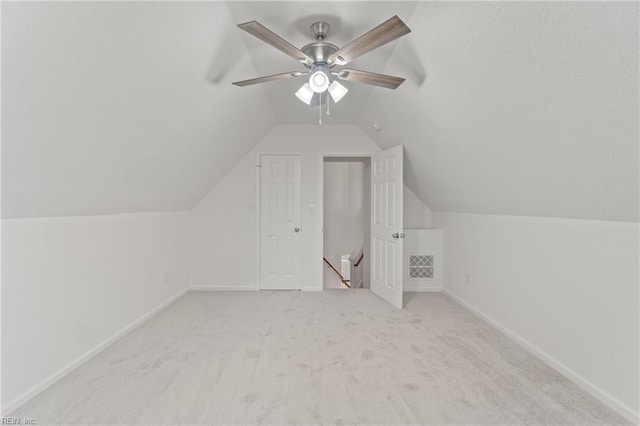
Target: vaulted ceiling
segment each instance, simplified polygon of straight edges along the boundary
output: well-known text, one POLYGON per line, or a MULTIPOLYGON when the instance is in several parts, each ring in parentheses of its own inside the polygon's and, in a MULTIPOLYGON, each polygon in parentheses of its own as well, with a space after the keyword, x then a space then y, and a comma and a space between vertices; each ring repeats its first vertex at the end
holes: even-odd
POLYGON ((410 81, 398 89, 397 93, 381 90, 373 91, 358 122, 371 138, 383 147, 400 143, 404 144, 411 173, 407 177, 415 192, 435 210, 463 212, 631 221, 638 221, 639 142, 638 37, 638 3, 552 2, 420 2, 408 23, 413 31, 404 44, 399 44, 385 70, 388 74, 405 74, 410 81), (379 134, 370 127, 374 119, 384 128, 379 134))
POLYGON ((638 3, 516 2, 151 2, 2 3, 2 217, 104 214, 120 212, 189 209, 277 124, 317 122, 317 109, 302 105, 293 94, 303 82, 299 79, 243 88, 233 87, 230 82, 263 75, 302 69, 297 62, 235 27, 237 23, 255 19, 299 47, 312 41, 309 25, 320 18, 332 26, 328 41, 341 46, 397 13, 413 30, 409 35, 353 61, 349 66, 408 78, 397 91, 346 83, 350 91, 324 123, 359 125, 381 148, 402 143, 406 149, 406 182, 433 210, 629 221, 638 221, 638 3), (381 131, 373 130, 372 121, 380 123, 381 131))
POLYGON ((268 98, 260 93, 243 91, 220 79, 222 75, 251 74, 256 73, 246 50, 225 3, 137 2, 68 2, 16 3, 2 2, 2 202, 3 217, 85 215, 140 211, 188 210, 249 151, 277 122, 268 98), (236 56, 230 61, 226 52, 236 56))

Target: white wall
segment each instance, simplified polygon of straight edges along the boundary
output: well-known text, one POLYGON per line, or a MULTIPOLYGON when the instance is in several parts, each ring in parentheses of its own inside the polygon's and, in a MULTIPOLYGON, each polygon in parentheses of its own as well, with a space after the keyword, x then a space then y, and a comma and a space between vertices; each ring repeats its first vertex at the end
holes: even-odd
POLYGON ((109 339, 186 289, 188 282, 188 212, 170 212, 81 217, 15 219, 2 219, 2 405, 4 414, 39 391, 66 372, 109 339))
POLYGON ((404 184, 403 191, 403 224, 405 229, 417 229, 432 228, 432 211, 404 184))
MULTIPOLYGON (((256 161, 260 154, 302 154, 302 265, 304 290, 321 290, 323 286, 323 236, 321 231, 323 224, 323 158, 347 156, 366 157, 380 150, 356 125, 314 125, 278 125, 250 152, 196 205, 191 213, 190 241, 191 247, 191 265, 190 274, 192 287, 197 288, 240 290, 257 289, 256 241, 256 161)), ((405 189, 405 219, 414 227, 430 226, 430 211, 412 194, 406 195, 410 191, 405 189)), ((365 203, 368 194, 364 193, 365 203)))
POLYGON ((638 413, 639 277, 638 223, 574 220, 550 218, 435 213, 434 226, 445 229, 445 289, 544 358, 557 368, 605 401, 626 413, 638 413))
POLYGON ((257 289, 256 270, 256 161, 260 154, 301 154, 302 192, 302 286, 303 290, 321 290, 323 286, 323 237, 322 233, 323 219, 323 156, 368 156, 379 150, 356 126, 348 125, 281 125, 277 126, 193 209, 191 224, 191 282, 194 287, 217 289, 257 289))
POLYGON ((190 226, 190 282, 193 287, 237 290, 256 289, 256 175, 255 150, 251 150, 191 211, 190 226))
POLYGON ((439 229, 405 229, 405 238, 403 244, 403 291, 433 291, 442 290, 444 281, 444 260, 443 231, 439 229), (409 255, 434 255, 433 278, 417 279, 409 279, 409 255))

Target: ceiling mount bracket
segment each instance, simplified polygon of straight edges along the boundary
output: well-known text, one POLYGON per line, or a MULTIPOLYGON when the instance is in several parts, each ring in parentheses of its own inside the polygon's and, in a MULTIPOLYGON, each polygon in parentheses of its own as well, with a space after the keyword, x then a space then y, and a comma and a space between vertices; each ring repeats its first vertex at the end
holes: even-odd
POLYGON ((314 38, 316 40, 321 43, 328 35, 330 28, 329 24, 322 21, 312 23, 311 27, 311 31, 314 38))

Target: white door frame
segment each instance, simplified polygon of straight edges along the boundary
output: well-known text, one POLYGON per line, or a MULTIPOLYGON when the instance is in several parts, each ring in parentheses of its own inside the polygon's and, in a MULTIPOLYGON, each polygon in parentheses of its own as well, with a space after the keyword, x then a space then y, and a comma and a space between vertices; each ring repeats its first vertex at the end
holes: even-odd
MULTIPOLYGON (((288 155, 295 156, 299 156, 301 160, 301 222, 300 226, 304 230, 304 223, 302 212, 303 187, 302 174, 302 161, 304 157, 303 153, 299 152, 283 151, 267 151, 263 152, 256 150, 255 154, 256 182, 255 201, 256 247, 256 283, 255 290, 260 291, 262 278, 261 269, 261 247, 262 243, 261 238, 262 237, 261 220, 262 209, 261 202, 261 160, 262 156, 274 155, 275 156, 284 156, 288 155)), ((304 232, 300 237, 304 240, 304 232)), ((302 292, 305 288, 301 288, 302 292)))

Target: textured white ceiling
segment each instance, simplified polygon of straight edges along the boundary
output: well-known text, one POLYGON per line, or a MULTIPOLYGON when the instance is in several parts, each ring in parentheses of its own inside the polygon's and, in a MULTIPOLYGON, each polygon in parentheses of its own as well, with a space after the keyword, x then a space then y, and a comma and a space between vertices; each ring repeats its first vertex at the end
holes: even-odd
POLYGON ((276 124, 275 116, 265 97, 220 82, 224 73, 253 73, 253 67, 229 14, 224 3, 122 2, 14 3, 2 2, 2 199, 3 217, 107 214, 121 212, 189 209, 245 154, 276 124), (234 55, 234 61, 228 61, 219 49, 222 43, 234 55))
POLYGON ((394 92, 374 90, 358 122, 370 137, 383 147, 403 143, 406 150, 408 184, 433 210, 446 211, 628 221, 638 221, 639 168, 638 3, 550 2, 453 2, 449 3, 425 2, 418 5, 408 24, 413 30, 407 44, 398 48, 385 69, 388 74, 406 74, 410 80, 394 92), (412 69, 406 62, 411 55, 422 67, 412 69), (379 134, 370 126, 374 119, 384 128, 379 134))
POLYGON ((542 2, 247 2, 237 3, 175 2, 2 3, 2 205, 4 217, 74 215, 190 208, 277 123, 316 123, 318 110, 301 104, 293 94, 303 80, 278 81, 247 88, 230 86, 232 81, 302 68, 295 61, 234 26, 254 18, 299 47, 312 41, 308 26, 319 17, 333 26, 328 41, 340 46, 397 13, 414 32, 351 63, 352 67, 407 77, 407 81, 396 91, 346 83, 351 92, 333 108, 327 123, 357 123, 381 147, 404 143, 407 154, 407 184, 435 210, 632 221, 638 220, 638 3, 542 2), (383 124, 381 133, 371 129, 373 119, 383 124))

